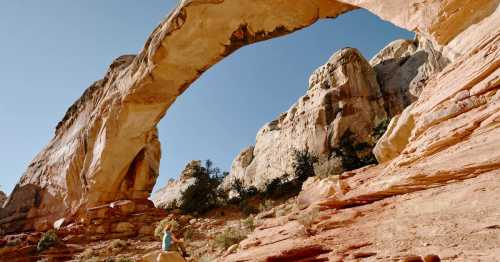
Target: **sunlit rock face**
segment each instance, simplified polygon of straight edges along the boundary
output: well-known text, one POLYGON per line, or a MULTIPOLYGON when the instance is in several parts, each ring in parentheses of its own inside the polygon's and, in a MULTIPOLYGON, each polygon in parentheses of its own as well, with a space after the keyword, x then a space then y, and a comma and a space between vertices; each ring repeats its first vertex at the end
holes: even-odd
MULTIPOLYGON (((417 100, 392 119, 387 131, 377 144, 375 153, 381 164, 345 173, 332 181, 332 177, 319 181, 309 180, 304 186, 298 201, 309 208, 295 214, 268 220, 261 226, 266 230, 256 230, 242 243, 239 251, 222 259, 222 261, 267 261, 277 259, 293 261, 299 258, 304 260, 349 261, 364 257, 369 261, 422 261, 433 253, 444 261, 495 261, 500 257, 498 231, 500 183, 500 83, 500 12, 497 1, 439 1, 454 4, 461 3, 464 10, 474 7, 478 11, 468 13, 457 12, 460 23, 474 20, 478 14, 488 13, 487 17, 467 26, 459 36, 452 39, 444 49, 453 49, 460 45, 460 52, 442 71, 429 75, 417 100), (316 233, 313 237, 302 234, 304 223, 299 219, 312 210, 320 210, 310 226, 316 233), (491 4, 496 4, 497 11, 490 13, 491 4)), ((445 22, 434 27, 436 33, 444 31, 455 25, 445 22)))
MULTIPOLYGON (((0 227, 13 231, 37 228, 41 230, 60 218, 76 219, 89 208, 122 199, 147 199, 157 177, 160 147, 157 137, 156 126, 172 103, 204 72, 219 61, 242 46, 280 36, 304 28, 323 18, 332 18, 359 7, 368 9, 380 17, 406 29, 416 31, 431 41, 453 61, 475 48, 484 50, 480 44, 480 34, 486 32, 496 32, 498 19, 485 22, 496 9, 499 1, 489 0, 419 1, 319 0, 184 0, 154 31, 139 54, 135 56, 123 56, 113 63, 105 77, 91 86, 69 111, 57 128, 55 136, 30 164, 0 213, 0 227)), ((416 106, 412 115, 421 116, 435 109, 422 104, 416 106)), ((436 96, 425 95, 428 104, 449 94, 446 90, 439 90, 436 96)), ((423 134, 421 126, 427 126, 415 119, 415 136, 423 134)), ((417 150, 431 150, 427 144, 417 150)))
POLYGON ((355 162, 370 157, 372 148, 375 144, 377 139, 375 130, 387 120, 384 104, 374 70, 356 49, 350 48, 345 48, 334 54, 327 63, 319 68, 311 75, 307 93, 302 97, 286 112, 281 114, 279 118, 269 123, 260 130, 256 138, 256 145, 245 150, 234 160, 231 173, 223 184, 226 188, 236 179, 240 179, 245 186, 254 186, 261 190, 273 179, 283 177, 289 174, 294 174, 294 161, 293 156, 294 150, 307 150, 313 155, 319 157, 319 163, 315 169, 318 173, 329 174, 340 174, 347 166, 345 157, 355 162))
POLYGON ((156 207, 167 209, 175 208, 179 207, 182 203, 182 193, 190 187, 190 186, 195 184, 197 179, 194 175, 201 167, 201 161, 192 161, 188 163, 177 180, 169 180, 166 186, 160 189, 152 195, 152 200, 156 207))

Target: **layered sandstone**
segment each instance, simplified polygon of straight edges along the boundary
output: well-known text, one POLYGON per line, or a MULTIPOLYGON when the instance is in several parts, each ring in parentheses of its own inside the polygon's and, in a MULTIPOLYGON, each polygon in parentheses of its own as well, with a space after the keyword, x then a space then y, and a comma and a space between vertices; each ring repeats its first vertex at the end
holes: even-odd
POLYGON ((169 180, 166 186, 163 187, 153 194, 151 198, 156 207, 167 209, 179 207, 182 203, 182 193, 197 182, 197 179, 194 175, 195 172, 201 168, 201 161, 192 161, 187 164, 177 180, 169 180))
MULTIPOLYGON (((495 49, 490 47, 494 41, 486 41, 480 34, 496 34, 498 17, 491 15, 499 5, 497 0, 412 1, 330 0, 271 0, 267 1, 245 0, 184 0, 154 31, 138 56, 124 56, 113 63, 105 77, 91 86, 71 108, 58 126, 55 136, 31 163, 0 213, 0 225, 7 230, 42 229, 64 216, 72 220, 84 215, 87 209, 118 200, 130 199, 139 201, 148 198, 157 176, 160 152, 156 126, 176 98, 207 69, 242 46, 283 35, 308 26, 322 18, 333 18, 345 12, 361 7, 406 29, 417 31, 445 52, 450 59, 462 61, 463 65, 455 63, 440 80, 451 82, 447 85, 431 81, 426 86, 436 86, 439 90, 422 91, 425 101, 416 104, 411 114, 416 130, 409 140, 408 150, 396 163, 402 164, 414 161, 425 166, 425 158, 411 157, 433 154, 441 147, 429 140, 417 140, 422 136, 445 136, 430 131, 454 132, 458 129, 431 128, 436 124, 448 120, 439 116, 464 116, 464 122, 476 120, 471 112, 476 112, 495 101, 493 79, 483 79, 484 73, 493 71, 495 49), (455 95, 457 101, 481 105, 466 112, 453 108, 450 97, 455 95), (469 90, 469 96, 464 92, 458 94, 452 79, 445 76, 453 74, 455 79, 471 80, 462 90, 469 90), (475 55, 462 56, 474 49, 484 53, 487 70, 471 62, 478 60, 475 55), (482 83, 487 87, 474 89, 482 83), (467 77, 472 71, 479 74, 467 77), (428 141, 421 145, 418 141, 428 141)), ((494 117, 481 122, 479 127, 466 129, 475 134, 470 139, 479 139, 480 130, 485 139, 494 139, 494 117)), ((475 147, 467 151, 479 150, 473 157, 465 159, 456 172, 474 169, 477 165, 469 165, 471 161, 486 162, 479 159, 486 148, 475 147)), ((439 151, 444 160, 462 160, 465 152, 461 152, 453 159, 450 151, 439 151)), ((488 154, 485 159, 492 159, 496 154, 488 154)), ((396 175, 396 181, 404 180, 401 175, 396 175)), ((483 117, 489 115, 482 110, 483 117)), ((472 108, 465 105, 459 108, 472 108)))
POLYGON ((426 255, 435 254, 445 261, 495 261, 500 255, 500 244, 498 219, 500 215, 499 197, 500 183, 500 95, 499 91, 500 83, 500 9, 473 26, 474 30, 466 30, 475 41, 439 73, 432 74, 423 88, 418 100, 393 119, 388 130, 379 142, 375 151, 378 158, 383 164, 345 173, 335 181, 324 181, 305 184, 299 199, 308 209, 286 217, 270 220, 242 243, 240 251, 220 260, 225 261, 291 261, 299 259, 310 260, 348 261, 363 258, 367 261, 387 260, 420 261, 426 255), (321 210, 309 225, 303 223, 300 217, 316 209, 321 210), (304 226, 311 227, 312 235, 304 234, 304 226))
POLYGON ((293 155, 295 150, 306 150, 319 158, 319 162, 315 169, 319 173, 324 175, 339 174, 346 169, 352 169, 360 166, 364 159, 369 159, 371 155, 371 150, 377 141, 377 130, 388 121, 381 92, 373 69, 357 50, 352 48, 345 48, 335 53, 326 64, 317 69, 311 76, 307 93, 302 97, 286 112, 281 114, 279 118, 265 125, 257 134, 255 147, 251 147, 245 150, 234 160, 230 174, 225 180, 223 186, 227 188, 235 178, 242 181, 244 186, 254 186, 258 189, 264 189, 267 183, 277 178, 281 178, 289 174, 294 174, 294 162, 293 155))

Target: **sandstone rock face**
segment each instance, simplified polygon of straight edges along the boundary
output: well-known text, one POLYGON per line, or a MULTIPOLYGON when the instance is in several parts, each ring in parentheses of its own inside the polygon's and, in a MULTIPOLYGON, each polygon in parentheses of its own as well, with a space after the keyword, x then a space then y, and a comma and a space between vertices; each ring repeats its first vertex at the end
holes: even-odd
POLYGON ((268 182, 276 178, 282 177, 287 174, 294 174, 293 163, 293 156, 294 150, 306 150, 320 158, 320 163, 316 169, 318 173, 329 174, 340 174, 346 167, 347 158, 359 160, 371 156, 371 150, 377 141, 375 130, 387 120, 383 99, 373 69, 357 50, 350 48, 345 48, 334 54, 326 64, 316 70, 311 76, 307 93, 286 112, 281 114, 279 118, 269 123, 260 130, 256 138, 256 145, 245 150, 234 160, 231 172, 224 182, 226 187, 235 179, 240 179, 246 187, 253 186, 262 190, 268 182))
POLYGON ((193 176, 194 172, 201 167, 201 161, 193 161, 188 163, 185 168, 182 172, 178 180, 170 180, 167 185, 156 192, 152 195, 152 199, 156 207, 167 209, 170 208, 174 208, 178 207, 181 203, 182 199, 182 193, 191 186, 195 184, 197 179, 193 176))
POLYGON ((7 199, 7 197, 5 193, 1 191, 0 192, 0 207, 1 209, 3 205, 7 199))
MULTIPOLYGON (((339 178, 339 189, 332 190, 330 196, 316 202, 313 206, 322 210, 311 223, 315 236, 305 236, 298 230, 302 225, 290 216, 287 223, 269 222, 265 230, 256 230, 248 239, 241 243, 242 249, 239 253, 227 257, 222 261, 243 261, 250 258, 254 261, 265 261, 270 258, 290 254, 310 246, 319 245, 328 250, 323 253, 313 253, 299 258, 305 260, 353 260, 364 254, 373 260, 429 259, 438 257, 445 261, 495 261, 500 257, 498 232, 500 176, 500 92, 500 11, 498 8, 493 14, 466 30, 475 43, 468 41, 462 44, 461 54, 441 71, 430 76, 417 101, 392 120, 386 133, 379 142, 375 151, 383 164, 342 174, 339 178)), ((304 187, 304 196, 315 196, 309 187, 304 187)), ((452 40, 449 44, 454 47, 457 43, 452 40)))
POLYGON ((401 113, 407 106, 416 101, 430 76, 442 70, 448 61, 442 54, 433 47, 431 41, 425 39, 421 40, 397 40, 391 43, 374 56, 370 62, 377 74, 377 78, 386 104, 386 112, 392 117, 401 113))
MULTIPOLYGON (((0 227, 15 231, 34 228, 38 224, 51 224, 62 217, 78 218, 90 208, 118 200, 131 199, 147 199, 157 177, 160 146, 156 136, 156 126, 169 107, 181 93, 206 70, 232 52, 245 45, 283 35, 308 26, 322 18, 332 18, 359 7, 366 8, 381 17, 407 29, 417 31, 430 40, 450 58, 457 59, 474 47, 483 50, 478 37, 472 40, 469 36, 496 31, 498 18, 492 16, 498 5, 498 0, 411 1, 359 0, 272 0, 266 1, 244 0, 240 1, 224 0, 183 0, 167 19, 158 26, 137 56, 123 56, 113 63, 105 77, 91 86, 71 108, 58 126, 55 136, 31 163, 0 213, 0 227)), ((433 101, 448 94, 447 90, 439 90, 439 95, 433 97, 433 101)), ((416 107, 415 112, 428 108, 429 104, 416 107)))

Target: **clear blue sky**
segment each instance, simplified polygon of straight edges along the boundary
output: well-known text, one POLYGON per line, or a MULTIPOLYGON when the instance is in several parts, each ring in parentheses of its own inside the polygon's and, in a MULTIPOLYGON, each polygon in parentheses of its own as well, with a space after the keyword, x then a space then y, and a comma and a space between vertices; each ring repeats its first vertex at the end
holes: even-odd
MULTIPOLYGON (((39 1, 35 0, 4 1, 0 10, 0 51, 1 55, 0 74, 0 184, 7 193, 11 191, 31 160, 52 138, 56 124, 63 116, 66 110, 94 80, 100 79, 113 59, 123 54, 138 53, 148 35, 171 9, 177 0, 105 0, 68 1, 64 0, 39 1)), ((254 143, 256 133, 260 127, 288 109, 306 90, 309 76, 314 69, 321 65, 338 49, 348 46, 358 48, 368 59, 389 42, 399 38, 413 38, 412 34, 380 20, 366 11, 354 11, 335 20, 321 21, 311 27, 288 36, 257 44, 241 49, 207 72, 178 99, 159 126, 163 152, 160 177, 156 187, 163 186, 170 177, 176 177, 189 160, 210 158, 223 169, 228 170, 233 159, 242 148, 254 143)))

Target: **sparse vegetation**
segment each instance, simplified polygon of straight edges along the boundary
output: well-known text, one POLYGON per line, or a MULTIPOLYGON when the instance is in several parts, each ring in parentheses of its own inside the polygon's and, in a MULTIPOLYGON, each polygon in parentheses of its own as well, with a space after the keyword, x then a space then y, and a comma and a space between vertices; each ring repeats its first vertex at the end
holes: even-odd
POLYGON ((55 245, 58 241, 57 233, 53 230, 48 230, 50 231, 45 232, 40 239, 37 245, 37 250, 38 252, 42 252, 55 245))
POLYGON ((372 152, 372 148, 373 146, 367 143, 356 143, 353 133, 348 129, 341 138, 340 144, 338 148, 333 148, 333 154, 341 159, 343 171, 348 171, 360 168, 369 165, 378 163, 375 157, 372 152))
POLYGON ((248 216, 246 219, 242 220, 242 225, 243 225, 245 229, 249 230, 250 232, 254 231, 256 227, 254 217, 252 216, 248 216))
POLYGON ((221 202, 225 201, 227 197, 224 196, 223 192, 219 191, 218 187, 228 173, 226 172, 221 173, 220 168, 213 168, 213 164, 210 160, 206 160, 205 166, 198 166, 192 176, 196 178, 196 182, 185 190, 182 194, 182 199, 179 208, 186 213, 197 213, 201 214, 221 204, 221 202))
POLYGON ((219 248, 220 249, 225 250, 235 244, 239 243, 246 238, 246 233, 242 230, 239 228, 232 227, 228 227, 220 234, 215 237, 214 242, 215 247, 219 248))
POLYGON ((314 235, 313 225, 317 218, 319 214, 319 209, 315 208, 312 209, 296 218, 298 219, 296 220, 304 227, 304 233, 309 236, 314 235))
POLYGON ((110 242, 108 247, 113 250, 121 250, 128 246, 128 243, 126 241, 119 239, 115 239, 110 242))
POLYGON ((387 130, 388 127, 390 123, 390 119, 385 119, 376 126, 373 131, 372 136, 376 142, 377 141, 383 136, 383 135, 387 130))
POLYGON ((293 162, 294 174, 292 175, 286 174, 281 177, 271 180, 266 186, 266 188, 262 194, 264 198, 269 199, 288 198, 297 195, 300 191, 304 182, 310 177, 315 176, 314 165, 318 160, 318 158, 310 153, 307 149, 302 150, 294 150, 293 155, 293 162))

